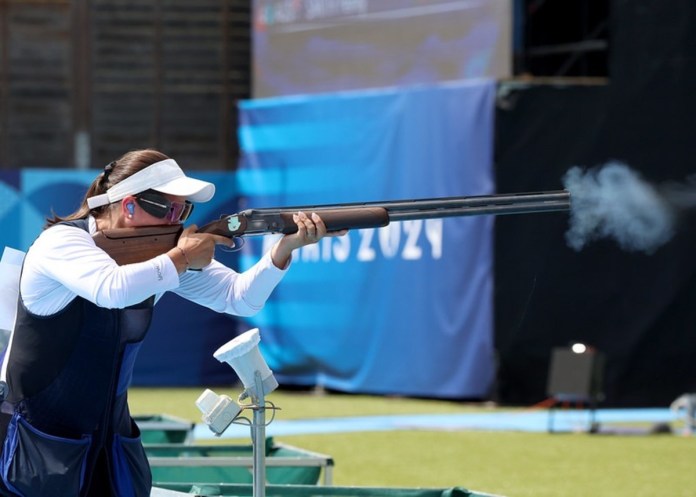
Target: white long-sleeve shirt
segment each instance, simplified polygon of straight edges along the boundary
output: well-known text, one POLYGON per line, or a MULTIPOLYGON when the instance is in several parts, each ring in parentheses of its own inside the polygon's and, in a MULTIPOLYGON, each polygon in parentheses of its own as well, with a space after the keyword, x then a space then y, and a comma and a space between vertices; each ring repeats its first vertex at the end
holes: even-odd
POLYGON ((64 225, 57 225, 43 231, 26 254, 20 285, 22 299, 28 310, 37 315, 47 316, 63 310, 77 295, 105 308, 124 308, 141 302, 154 294, 158 300, 165 291, 172 291, 182 297, 218 312, 248 317, 259 311, 287 271, 276 268, 267 252, 253 267, 240 274, 215 260, 201 271, 187 271, 180 276, 168 255, 161 255, 145 262, 120 266, 103 251, 94 245, 91 235, 96 232, 95 219, 89 217, 89 233, 80 228, 64 225))

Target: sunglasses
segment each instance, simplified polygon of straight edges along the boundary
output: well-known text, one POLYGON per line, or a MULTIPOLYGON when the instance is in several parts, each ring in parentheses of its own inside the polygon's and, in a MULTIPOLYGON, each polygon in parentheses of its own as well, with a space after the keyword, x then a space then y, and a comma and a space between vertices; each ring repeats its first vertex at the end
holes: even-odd
POLYGON ((137 203, 144 211, 153 216, 162 219, 166 219, 169 223, 183 222, 187 220, 193 209, 194 205, 189 201, 181 202, 171 201, 161 194, 153 190, 148 190, 139 194, 135 195, 137 203))

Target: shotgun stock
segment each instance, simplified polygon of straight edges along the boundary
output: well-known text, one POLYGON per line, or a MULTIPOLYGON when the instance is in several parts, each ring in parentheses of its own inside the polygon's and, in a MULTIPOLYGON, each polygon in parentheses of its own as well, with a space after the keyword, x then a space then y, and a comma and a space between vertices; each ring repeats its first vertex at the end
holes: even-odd
POLYGON ((109 229, 100 231, 92 235, 96 245, 106 252, 120 265, 142 262, 162 254, 175 247, 178 239, 183 229, 183 225, 165 225, 149 227, 109 229))
MULTIPOLYGON (((320 215, 329 231, 383 227, 395 221, 469 216, 476 215, 495 215, 566 211, 570 209, 570 193, 563 190, 549 192, 506 194, 393 201, 255 209, 248 209, 232 215, 226 215, 199 228, 198 232, 216 234, 231 238, 278 233, 283 234, 295 233, 298 229, 292 218, 294 213, 301 211, 308 213, 315 212, 320 215)), ((115 229, 100 231, 94 235, 95 244, 104 250, 120 265, 144 261, 166 252, 175 246, 183 228, 179 225, 115 229)))

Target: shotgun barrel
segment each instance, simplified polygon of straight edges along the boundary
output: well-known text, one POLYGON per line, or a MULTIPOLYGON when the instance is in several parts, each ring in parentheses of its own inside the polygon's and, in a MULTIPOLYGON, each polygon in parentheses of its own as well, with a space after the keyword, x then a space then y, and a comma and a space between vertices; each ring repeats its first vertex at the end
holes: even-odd
POLYGON ((373 202, 351 203, 328 205, 310 205, 276 208, 247 209, 233 215, 223 216, 218 220, 201 227, 198 231, 219 234, 225 236, 241 236, 277 233, 289 234, 298 231, 291 215, 300 211, 308 213, 315 212, 320 215, 329 231, 382 227, 396 221, 486 215, 498 215, 566 211, 570 209, 570 193, 564 190, 532 193, 501 194, 373 202))

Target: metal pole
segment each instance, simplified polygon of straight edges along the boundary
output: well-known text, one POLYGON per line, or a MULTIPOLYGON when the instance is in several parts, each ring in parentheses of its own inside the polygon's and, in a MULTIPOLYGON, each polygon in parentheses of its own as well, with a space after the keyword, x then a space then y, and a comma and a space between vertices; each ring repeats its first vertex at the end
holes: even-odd
POLYGON ((257 405, 253 409, 252 435, 253 457, 253 497, 265 497, 265 437, 265 395, 260 372, 256 371, 255 374, 256 393, 252 398, 252 402, 257 405))
POLYGON ((72 17, 73 27, 73 37, 72 42, 74 91, 73 92, 73 162, 76 169, 87 170, 92 164, 91 124, 91 112, 92 96, 91 87, 92 47, 90 2, 86 0, 72 1, 73 13, 72 17))

